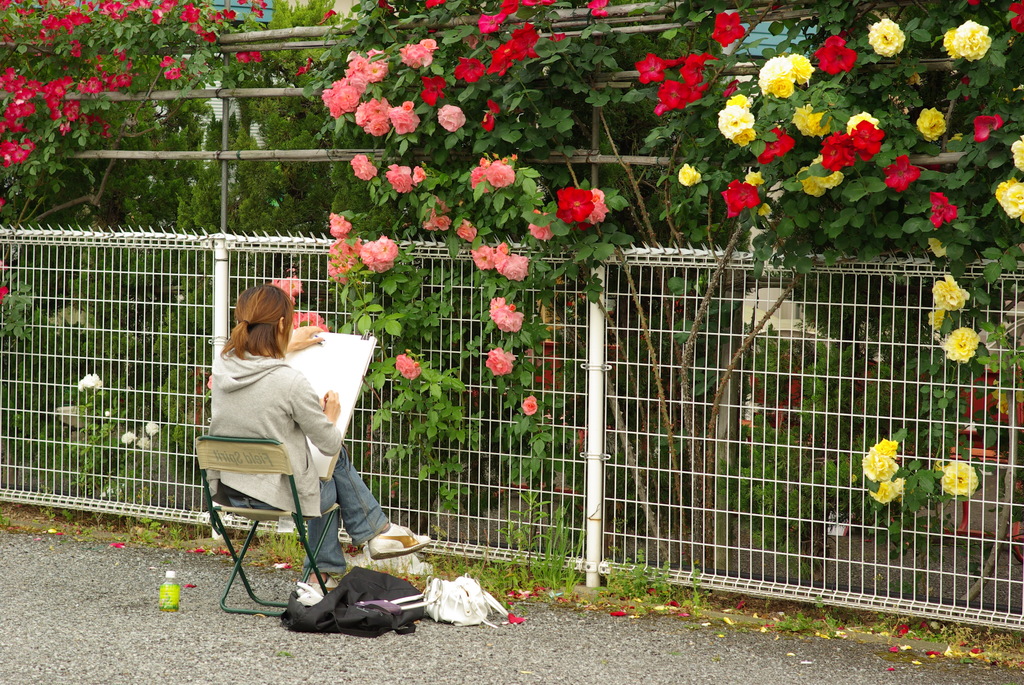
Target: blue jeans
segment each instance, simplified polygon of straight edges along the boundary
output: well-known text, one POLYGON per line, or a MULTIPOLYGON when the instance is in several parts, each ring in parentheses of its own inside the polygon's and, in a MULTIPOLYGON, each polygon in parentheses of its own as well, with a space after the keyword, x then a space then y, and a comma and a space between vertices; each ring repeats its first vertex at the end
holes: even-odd
MULTIPOLYGON (((341 520, 354 545, 360 546, 387 529, 390 521, 351 463, 347 450, 343 447, 331 479, 321 482, 321 512, 326 511, 337 503, 341 520)), ((321 572, 343 573, 347 566, 339 538, 339 516, 333 516, 324 542, 315 559, 321 572)), ((326 515, 307 520, 308 539, 313 548, 327 526, 326 515)), ((236 496, 228 494, 228 498, 232 506, 256 508, 273 508, 260 501, 246 496, 236 496)), ((307 559, 304 570, 309 566, 307 559)))

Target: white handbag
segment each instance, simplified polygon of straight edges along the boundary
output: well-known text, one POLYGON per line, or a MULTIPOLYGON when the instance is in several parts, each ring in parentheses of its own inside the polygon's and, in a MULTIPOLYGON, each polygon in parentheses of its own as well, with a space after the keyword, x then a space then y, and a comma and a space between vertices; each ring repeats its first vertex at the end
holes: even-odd
POLYGON ((496 611, 504 618, 508 616, 508 611, 490 594, 482 589, 479 582, 467 576, 461 576, 452 581, 435 578, 429 580, 423 597, 425 613, 435 621, 452 623, 457 626, 471 626, 483 623, 492 627, 498 627, 487 620, 491 611, 496 611))

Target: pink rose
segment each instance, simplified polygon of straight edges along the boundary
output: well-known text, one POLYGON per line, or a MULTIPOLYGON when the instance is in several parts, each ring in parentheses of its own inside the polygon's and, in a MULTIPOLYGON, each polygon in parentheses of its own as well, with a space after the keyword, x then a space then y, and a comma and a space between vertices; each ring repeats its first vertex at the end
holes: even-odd
POLYGON ((276 286, 287 294, 293 305, 296 297, 303 292, 303 288, 302 281, 296 277, 285 277, 287 278, 276 279, 271 281, 271 285, 276 286))
POLYGON ((351 84, 360 86, 365 89, 366 85, 370 82, 370 78, 369 67, 370 63, 368 59, 352 51, 349 56, 347 69, 345 75, 351 84))
POLYGON ((517 332, 521 329, 524 318, 524 314, 520 312, 516 312, 516 308, 514 304, 507 304, 504 298, 493 298, 490 303, 490 317, 500 330, 507 332, 517 332))
POLYGON ((421 375, 421 371, 420 363, 414 360, 406 354, 398 354, 395 360, 395 366, 397 371, 404 377, 412 381, 421 375))
POLYGON ((364 181, 368 181, 376 176, 378 172, 377 168, 369 159, 366 154, 356 154, 350 162, 356 177, 364 181))
POLYGON ((328 277, 341 284, 347 283, 347 275, 358 261, 362 246, 361 241, 357 238, 354 242, 350 242, 346 239, 338 240, 331 246, 328 256, 328 277))
POLYGON ((528 273, 529 262, 529 258, 510 254, 506 258, 496 265, 497 271, 502 275, 511 280, 518 281, 524 280, 528 273))
POLYGON ((584 222, 594 224, 602 222, 606 217, 608 211, 608 207, 605 203, 605 196, 602 190, 596 189, 592 191, 592 201, 594 205, 594 209, 584 222))
POLYGON ((394 126, 397 134, 405 134, 414 132, 420 123, 420 119, 414 111, 414 103, 410 101, 406 101, 400 106, 390 108, 388 114, 389 119, 394 126))
MULTIPOLYGON (((389 70, 389 65, 386 59, 370 61, 367 68, 368 81, 371 83, 378 83, 382 81, 387 77, 389 70)), ((370 54, 371 58, 374 54, 370 54)), ((371 50, 370 53, 375 52, 371 50)))
POLYGON ((414 185, 412 171, 408 166, 399 166, 396 164, 390 164, 385 175, 385 177, 397 193, 410 193, 414 185))
POLYGON ((402 62, 407 66, 414 68, 419 68, 425 66, 429 66, 432 62, 432 57, 433 53, 437 48, 437 43, 432 39, 425 39, 416 44, 410 44, 403 47, 399 50, 402 62))
POLYGON ((423 224, 423 228, 429 231, 445 231, 449 229, 451 224, 451 218, 444 214, 438 215, 436 212, 435 208, 431 208, 429 217, 423 224))
POLYGON ((486 363, 487 368, 496 376, 506 375, 511 373, 516 356, 504 351, 502 348, 495 348, 489 351, 486 363))
POLYGON ((345 217, 331 212, 329 219, 330 223, 330 233, 334 238, 339 239, 346 237, 352 229, 352 225, 345 217))
POLYGON ((425 170, 420 166, 418 165, 413 168, 412 173, 412 182, 414 186, 418 185, 424 181, 427 176, 425 170))
POLYGON ((316 327, 325 332, 331 332, 323 319, 318 313, 312 312, 293 312, 293 329, 303 326, 311 326, 316 327))
POLYGON ((483 244, 480 248, 470 251, 475 265, 479 270, 493 270, 496 266, 494 259, 495 249, 483 244))
POLYGON ((381 236, 378 240, 364 243, 359 256, 363 263, 372 271, 379 273, 385 272, 393 267, 399 251, 396 243, 386 236, 381 236))
POLYGON ((461 108, 453 105, 444 105, 438 110, 437 115, 438 121, 442 128, 450 132, 457 132, 466 122, 466 118, 461 108))
POLYGON ((501 266, 505 261, 510 253, 510 249, 507 243, 503 242, 493 249, 492 258, 496 269, 500 270, 501 266))
POLYGON ((530 395, 523 400, 521 406, 523 413, 530 417, 538 411, 538 403, 536 398, 534 395, 530 395))
POLYGON ((378 137, 386 135, 390 131, 391 123, 388 116, 391 108, 387 100, 374 98, 357 106, 355 113, 355 122, 369 134, 378 137))
POLYGON ((365 89, 354 85, 346 78, 333 83, 332 87, 322 91, 322 100, 329 110, 332 117, 339 118, 342 114, 355 112, 360 103, 360 99, 365 89))
POLYGON ((515 180, 515 173, 511 166, 502 161, 495 161, 486 168, 485 175, 486 179, 494 189, 506 187, 512 184, 515 180))
POLYGON ((477 237, 477 229, 469 221, 464 219, 456 231, 456 233, 459 237, 468 242, 472 242, 477 237))
MULTIPOLYGON (((528 226, 529 231, 534 238, 544 241, 550 240, 554 235, 549 225, 545 226, 538 225, 530 223, 528 226)), ((538 210, 534 210, 534 213, 545 217, 547 213, 543 213, 538 210)))
POLYGON ((486 173, 488 161, 486 160, 481 160, 481 164, 472 170, 470 178, 471 184, 471 188, 475 189, 477 185, 486 179, 486 173))

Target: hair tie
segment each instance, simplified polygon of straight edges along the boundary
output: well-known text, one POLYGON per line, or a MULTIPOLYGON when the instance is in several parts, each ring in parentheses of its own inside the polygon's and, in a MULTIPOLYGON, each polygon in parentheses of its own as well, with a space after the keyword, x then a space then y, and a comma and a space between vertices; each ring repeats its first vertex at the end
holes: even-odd
POLYGON ((252 325, 250 322, 244 319, 239 319, 238 322, 240 324, 244 324, 248 327, 252 325))

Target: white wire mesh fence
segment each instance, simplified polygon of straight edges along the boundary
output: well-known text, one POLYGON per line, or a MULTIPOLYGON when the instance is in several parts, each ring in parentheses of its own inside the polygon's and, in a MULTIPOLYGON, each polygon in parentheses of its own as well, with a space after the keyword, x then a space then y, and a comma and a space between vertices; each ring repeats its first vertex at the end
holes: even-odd
MULTIPOLYGON (((745 354, 733 359, 751 328, 792 280, 791 274, 769 273, 756 280, 744 258, 734 259, 694 346, 692 382, 694 438, 687 435, 683 386, 684 344, 717 259, 706 252, 636 249, 606 269, 606 425, 587 425, 588 308, 586 298, 566 281, 543 306, 551 337, 533 350, 533 393, 544 398, 545 417, 538 432, 519 431, 519 413, 486 375, 468 373, 464 342, 481 334, 486 301, 471 284, 473 265, 438 246, 420 245, 413 252, 427 274, 421 295, 444 305, 420 351, 437 368, 456 368, 467 382, 458 402, 465 410, 466 441, 436 444, 428 456, 408 453, 408 424, 430 418, 414 415, 375 425, 373 416, 391 400, 389 385, 365 392, 347 436, 356 464, 391 517, 433 534, 441 550, 506 557, 544 550, 609 571, 643 564, 659 568, 675 580, 715 588, 1015 627, 1024 622, 1020 481, 1016 425, 1024 425, 1014 374, 974 373, 946 359, 930 321, 932 285, 944 276, 929 264, 907 261, 822 267, 801 280, 745 354), (888 437, 900 442, 901 463, 931 469, 962 460, 976 469, 980 483, 972 497, 930 504, 906 515, 897 503, 881 508, 870 496, 860 462, 871 446, 888 437), (600 494, 588 490, 586 450, 590 430, 605 434, 600 494), (587 515, 601 517, 600 559, 583 559, 587 515), (590 513, 585 505, 596 493, 604 504, 590 513)), ((0 499, 176 520, 200 520, 201 502, 191 445, 206 423, 215 300, 213 237, 204 235, 38 229, 5 232, 5 318, 0 393, 0 499), (102 378, 102 388, 78 387, 90 373, 102 378)), ((226 235, 230 258, 229 299, 249 285, 295 274, 305 283, 298 309, 322 314, 333 331, 348 321, 326 269, 327 240, 226 235)), ((1006 277, 991 287, 988 320, 1013 325, 1020 281, 1006 277)))

